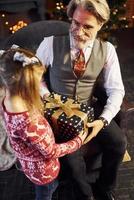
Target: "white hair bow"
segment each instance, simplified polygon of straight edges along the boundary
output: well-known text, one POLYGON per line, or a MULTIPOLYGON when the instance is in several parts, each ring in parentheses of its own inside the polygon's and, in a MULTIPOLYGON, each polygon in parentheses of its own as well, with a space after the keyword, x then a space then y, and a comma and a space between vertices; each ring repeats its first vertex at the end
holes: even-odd
POLYGON ((11 47, 11 49, 15 49, 19 48, 19 46, 15 44, 14 43, 11 47))
POLYGON ((0 58, 5 52, 5 50, 0 50, 0 58))
POLYGON ((39 60, 35 57, 30 57, 32 58, 27 57, 24 53, 16 52, 14 55, 13 59, 14 61, 18 61, 22 62, 23 67, 25 67, 27 65, 32 64, 39 63, 39 60))
MULTIPOLYGON (((11 47, 11 49, 15 49, 19 48, 19 46, 15 44, 14 43, 11 47)), ((1 51, 0 49, 0 56, 2 56, 5 52, 6 51, 2 49, 1 51)))

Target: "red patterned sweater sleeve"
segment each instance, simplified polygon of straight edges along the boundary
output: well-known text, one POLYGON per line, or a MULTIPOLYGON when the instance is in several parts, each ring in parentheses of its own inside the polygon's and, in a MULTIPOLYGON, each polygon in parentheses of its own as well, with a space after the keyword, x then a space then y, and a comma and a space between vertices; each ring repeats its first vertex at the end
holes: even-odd
POLYGON ((82 144, 82 142, 79 136, 78 136, 72 140, 69 141, 65 143, 57 144, 55 142, 54 136, 51 128, 47 121, 43 118, 45 117, 40 117, 36 123, 29 123, 26 133, 29 141, 39 150, 41 154, 45 156, 46 159, 55 158, 61 157, 65 155, 73 152, 80 148, 82 144))

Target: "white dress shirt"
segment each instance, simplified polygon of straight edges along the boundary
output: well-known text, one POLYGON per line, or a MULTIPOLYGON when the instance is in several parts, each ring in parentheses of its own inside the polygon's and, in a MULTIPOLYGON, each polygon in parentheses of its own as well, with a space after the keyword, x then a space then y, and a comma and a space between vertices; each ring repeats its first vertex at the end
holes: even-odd
MULTIPOLYGON (((116 51, 114 46, 109 42, 107 42, 107 54, 105 63, 104 67, 105 71, 104 80, 105 78, 104 88, 105 86, 106 92, 108 97, 107 102, 101 115, 103 117, 110 123, 110 122, 115 116, 119 111, 122 103, 123 99, 125 93, 121 75, 120 67, 116 51)), ((44 39, 41 43, 38 49, 36 54, 37 56, 41 61, 44 65, 49 66, 47 65, 52 65, 53 61, 53 36, 51 36, 44 38, 44 39)), ((92 42, 83 50, 84 54, 86 63, 87 62, 91 54, 92 49, 93 45, 93 42, 92 42)), ((71 59, 73 59, 75 49, 73 47, 73 42, 74 41, 70 40, 71 52, 71 59)))

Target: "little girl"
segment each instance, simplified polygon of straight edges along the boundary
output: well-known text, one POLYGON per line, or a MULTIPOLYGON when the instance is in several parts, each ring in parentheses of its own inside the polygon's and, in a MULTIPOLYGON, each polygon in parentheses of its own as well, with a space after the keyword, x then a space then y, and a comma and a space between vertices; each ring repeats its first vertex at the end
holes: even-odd
POLYGON ((36 200, 52 200, 52 195, 55 190, 57 186, 57 177, 59 173, 60 168, 60 164, 58 158, 75 151, 83 144, 85 139, 87 135, 85 132, 81 132, 76 138, 65 143, 60 144, 56 144, 52 130, 50 126, 46 120, 43 115, 43 104, 41 100, 39 92, 40 90, 40 84, 44 68, 41 63, 35 55, 28 51, 24 49, 17 47, 12 47, 6 51, 0 51, 0 79, 1 85, 5 88, 6 94, 2 102, 2 104, 6 126, 11 145, 21 165, 22 169, 27 177, 35 184, 36 194, 36 200))

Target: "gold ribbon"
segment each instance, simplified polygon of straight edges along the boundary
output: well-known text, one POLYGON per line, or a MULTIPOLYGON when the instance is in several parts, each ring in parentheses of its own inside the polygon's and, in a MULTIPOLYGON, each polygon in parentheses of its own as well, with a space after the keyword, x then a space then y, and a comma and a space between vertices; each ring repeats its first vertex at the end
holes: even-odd
POLYGON ((59 108, 63 111, 61 112, 65 112, 68 118, 69 116, 69 118, 74 115, 74 109, 76 109, 80 108, 80 104, 76 104, 72 103, 75 101, 72 99, 68 99, 64 104, 61 100, 60 95, 56 94, 54 94, 54 98, 50 97, 46 97, 45 100, 49 102, 46 102, 45 107, 45 109, 50 108, 59 108))

